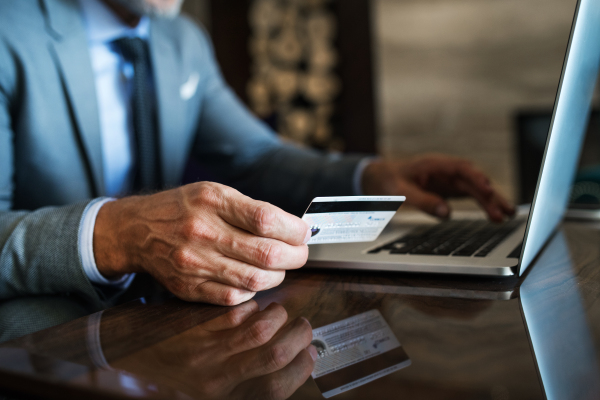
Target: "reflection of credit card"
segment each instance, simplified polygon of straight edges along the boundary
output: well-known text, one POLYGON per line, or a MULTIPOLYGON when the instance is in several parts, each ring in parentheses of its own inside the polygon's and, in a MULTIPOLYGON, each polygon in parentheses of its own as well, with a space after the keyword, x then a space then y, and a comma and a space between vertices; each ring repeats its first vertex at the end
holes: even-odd
POLYGON ((329 325, 314 329, 312 343, 317 349, 319 357, 311 375, 325 398, 330 397, 357 387, 389 374, 410 365, 411 361, 404 351, 394 334, 378 310, 372 310, 329 325))
POLYGON ((315 197, 302 218, 310 225, 312 232, 312 237, 307 244, 357 242, 366 242, 375 240, 395 214, 405 200, 405 196, 346 196, 342 197, 315 197))

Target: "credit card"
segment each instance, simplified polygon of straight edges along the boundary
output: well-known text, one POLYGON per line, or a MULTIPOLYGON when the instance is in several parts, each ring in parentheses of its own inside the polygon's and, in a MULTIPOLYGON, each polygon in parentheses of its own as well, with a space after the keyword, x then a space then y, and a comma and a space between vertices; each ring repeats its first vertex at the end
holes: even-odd
POLYGON ((404 196, 345 196, 341 197, 318 197, 313 199, 302 218, 311 226, 312 236, 308 244, 340 243, 355 242, 367 242, 376 240, 380 234, 406 199, 404 196))
POLYGON ((378 310, 372 310, 329 325, 314 329, 312 344, 316 347, 318 355, 314 369, 311 375, 322 394, 326 398, 342 393, 409 366, 412 362, 401 346, 391 329, 378 310))

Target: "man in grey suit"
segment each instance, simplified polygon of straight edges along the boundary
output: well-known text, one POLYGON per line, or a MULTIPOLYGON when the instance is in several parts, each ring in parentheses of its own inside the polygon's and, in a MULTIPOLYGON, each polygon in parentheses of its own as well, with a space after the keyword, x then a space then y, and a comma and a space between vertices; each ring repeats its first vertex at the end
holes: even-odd
POLYGON ((148 273, 180 299, 232 305, 248 300, 257 292, 276 286, 283 280, 286 270, 300 267, 307 261, 309 229, 302 220, 282 210, 300 212, 314 196, 365 194, 402 194, 409 202, 441 218, 450 212, 443 198, 452 195, 473 195, 495 221, 512 212, 511 206, 491 187, 486 177, 464 160, 435 155, 394 162, 323 154, 282 143, 270 129, 251 115, 228 88, 218 69, 207 34, 185 17, 177 16, 181 0, 0 0, 0 298, 12 316, 19 315, 23 303, 14 299, 44 296, 45 301, 62 302, 67 294, 89 310, 105 308, 127 289, 136 273, 148 273), (229 186, 205 182, 179 187, 187 157, 191 157, 229 186))

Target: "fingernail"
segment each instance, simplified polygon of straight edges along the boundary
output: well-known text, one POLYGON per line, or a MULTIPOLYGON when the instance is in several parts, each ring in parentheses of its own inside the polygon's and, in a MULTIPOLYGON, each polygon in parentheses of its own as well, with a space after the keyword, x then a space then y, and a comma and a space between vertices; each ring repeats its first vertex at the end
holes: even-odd
POLYGON ((312 232, 310 228, 309 228, 307 232, 304 240, 303 243, 304 244, 309 243, 307 242, 311 239, 312 235, 312 232))
POLYGON ((316 349, 314 345, 310 344, 312 345, 309 345, 307 349, 308 349, 309 354, 310 354, 313 361, 316 361, 318 357, 318 354, 316 349))
POLYGON ((438 205, 435 210, 435 214, 439 217, 444 218, 448 216, 449 210, 447 206, 444 204, 442 203, 438 205))

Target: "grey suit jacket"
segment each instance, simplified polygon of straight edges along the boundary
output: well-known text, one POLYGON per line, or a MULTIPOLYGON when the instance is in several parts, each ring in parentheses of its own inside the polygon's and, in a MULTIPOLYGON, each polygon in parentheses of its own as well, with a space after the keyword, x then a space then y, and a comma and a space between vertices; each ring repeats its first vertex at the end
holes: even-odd
MULTIPOLYGON (((104 195, 102 163, 98 110, 86 36, 77 0, 0 0, 0 301, 21 296, 71 294, 98 308, 106 306, 111 299, 103 298, 89 282, 81 266, 78 235, 82 214, 94 199, 104 195)), ((168 187, 178 186, 187 159, 191 156, 223 181, 254 197, 268 201, 295 212, 304 209, 313 196, 352 194, 352 174, 360 158, 328 156, 282 144, 268 128, 249 113, 223 81, 206 34, 184 16, 172 20, 156 19, 151 21, 149 44, 157 98, 162 175, 168 187)))

